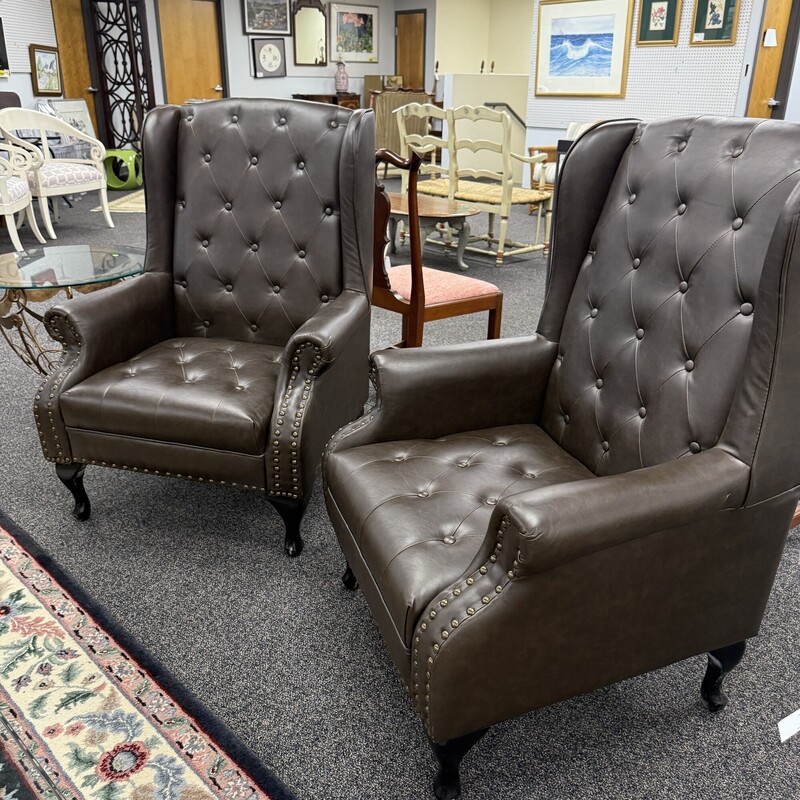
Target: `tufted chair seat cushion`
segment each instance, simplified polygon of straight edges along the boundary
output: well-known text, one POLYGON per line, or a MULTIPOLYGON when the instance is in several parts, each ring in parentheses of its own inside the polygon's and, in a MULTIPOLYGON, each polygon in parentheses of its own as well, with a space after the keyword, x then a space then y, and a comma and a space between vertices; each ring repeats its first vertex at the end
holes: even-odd
POLYGON ((500 498, 552 484, 594 478, 594 474, 556 445, 537 425, 512 425, 449 435, 435 440, 414 439, 373 444, 332 453, 325 468, 329 487, 386 604, 400 639, 410 648, 414 627, 432 598, 464 573, 484 541, 490 518, 500 498))
POLYGON ((283 348, 218 339, 178 338, 161 342, 129 360, 103 370, 65 392, 60 398, 67 427, 167 442, 252 454, 263 454, 283 348))
POLYGON ((55 160, 47 160, 36 170, 36 177, 32 172, 28 172, 28 183, 33 190, 36 186, 36 179, 37 175, 41 187, 47 189, 58 187, 75 186, 103 180, 103 175, 94 165, 88 162, 63 162, 55 160))
MULTIPOLYGON (((488 282, 441 270, 422 267, 426 305, 451 302, 476 297, 496 294, 500 291, 497 286, 488 282)), ((388 272, 391 288, 407 301, 411 299, 412 280, 411 265, 396 266, 388 272)))
POLYGON ((10 176, 5 179, 10 202, 13 203, 22 200, 30 194, 27 182, 21 178, 14 176, 10 176))

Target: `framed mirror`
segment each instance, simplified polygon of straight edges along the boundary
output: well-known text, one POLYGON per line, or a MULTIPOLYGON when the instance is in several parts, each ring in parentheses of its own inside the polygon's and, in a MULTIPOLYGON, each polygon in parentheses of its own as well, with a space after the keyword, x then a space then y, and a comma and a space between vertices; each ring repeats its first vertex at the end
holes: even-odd
POLYGON ((296 66, 327 66, 327 19, 324 4, 319 0, 296 0, 293 13, 293 28, 294 60, 296 66))

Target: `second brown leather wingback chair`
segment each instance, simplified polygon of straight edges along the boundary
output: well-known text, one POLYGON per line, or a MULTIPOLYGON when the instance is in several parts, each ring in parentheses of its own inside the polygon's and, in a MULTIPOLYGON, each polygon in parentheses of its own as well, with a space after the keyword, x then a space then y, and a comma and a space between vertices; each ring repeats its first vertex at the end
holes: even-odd
POLYGON ((374 410, 333 437, 322 463, 328 509, 349 566, 344 579, 349 588, 359 583, 439 760, 436 797, 458 797, 460 760, 488 726, 524 712, 705 652, 710 654, 701 693, 712 712, 726 705, 721 680, 742 658, 745 640, 757 635, 799 492, 800 432, 796 420, 800 381, 800 250, 795 241, 800 219, 800 125, 772 121, 700 117, 641 124, 626 120, 597 125, 572 146, 561 173, 546 297, 536 336, 451 347, 380 352, 372 356, 378 401, 374 410))
POLYGON ((87 463, 263 491, 286 522, 286 551, 296 556, 303 547, 299 529, 325 442, 340 426, 359 415, 368 394, 369 303, 374 197, 374 130, 373 113, 287 100, 231 100, 182 107, 164 106, 147 115, 143 135, 148 237, 145 275, 50 309, 45 320, 51 333, 65 345, 65 358, 36 395, 35 414, 44 454, 73 493, 77 517, 87 519, 91 509, 82 482, 87 463))

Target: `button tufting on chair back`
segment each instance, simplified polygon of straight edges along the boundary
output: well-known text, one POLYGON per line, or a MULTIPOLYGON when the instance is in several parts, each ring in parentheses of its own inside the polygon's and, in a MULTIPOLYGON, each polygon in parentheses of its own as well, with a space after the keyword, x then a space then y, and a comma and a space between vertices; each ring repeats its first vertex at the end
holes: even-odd
MULTIPOLYGON (((755 315, 759 280, 776 218, 798 180, 799 161, 795 127, 771 127, 762 136, 759 121, 688 118, 638 126, 618 169, 582 265, 565 316, 557 360, 552 371, 544 405, 543 426, 560 445, 598 475, 618 473, 701 452, 715 446, 722 433, 742 369, 755 315)), ((592 131, 576 147, 591 146, 592 131)))
POLYGON ((278 100, 232 100, 183 107, 178 131, 174 253, 175 316, 177 336, 223 337, 248 342, 281 345, 324 305, 343 291, 342 249, 339 211, 340 157, 350 111, 336 107, 278 100))

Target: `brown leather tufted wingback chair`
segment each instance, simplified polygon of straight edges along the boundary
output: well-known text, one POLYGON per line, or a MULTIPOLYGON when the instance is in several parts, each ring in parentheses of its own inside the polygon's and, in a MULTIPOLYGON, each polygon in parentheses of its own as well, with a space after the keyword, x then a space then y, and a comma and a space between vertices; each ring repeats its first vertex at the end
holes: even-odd
POLYGON ((439 348, 379 352, 372 356, 378 399, 375 409, 334 436, 323 459, 326 502, 348 564, 346 586, 360 585, 439 759, 436 797, 459 796, 458 762, 490 724, 697 654, 710 653, 701 693, 712 711, 725 705, 721 679, 742 658, 745 640, 757 634, 798 496, 800 441, 796 407, 800 389, 800 262, 800 125, 772 121, 702 117, 655 122, 618 121, 597 125, 572 146, 561 173, 546 297, 536 336, 439 348))
POLYGON ((76 498, 75 515, 87 519, 91 509, 82 483, 85 465, 94 464, 264 491, 286 522, 286 550, 294 556, 303 548, 299 528, 325 443, 335 430, 358 415, 368 394, 369 305, 374 195, 374 128, 372 112, 286 100, 230 99, 184 107, 164 106, 147 115, 143 134, 148 240, 144 275, 101 292, 80 297, 51 309, 45 318, 50 333, 64 343, 65 357, 36 395, 35 414, 44 454, 76 498))

